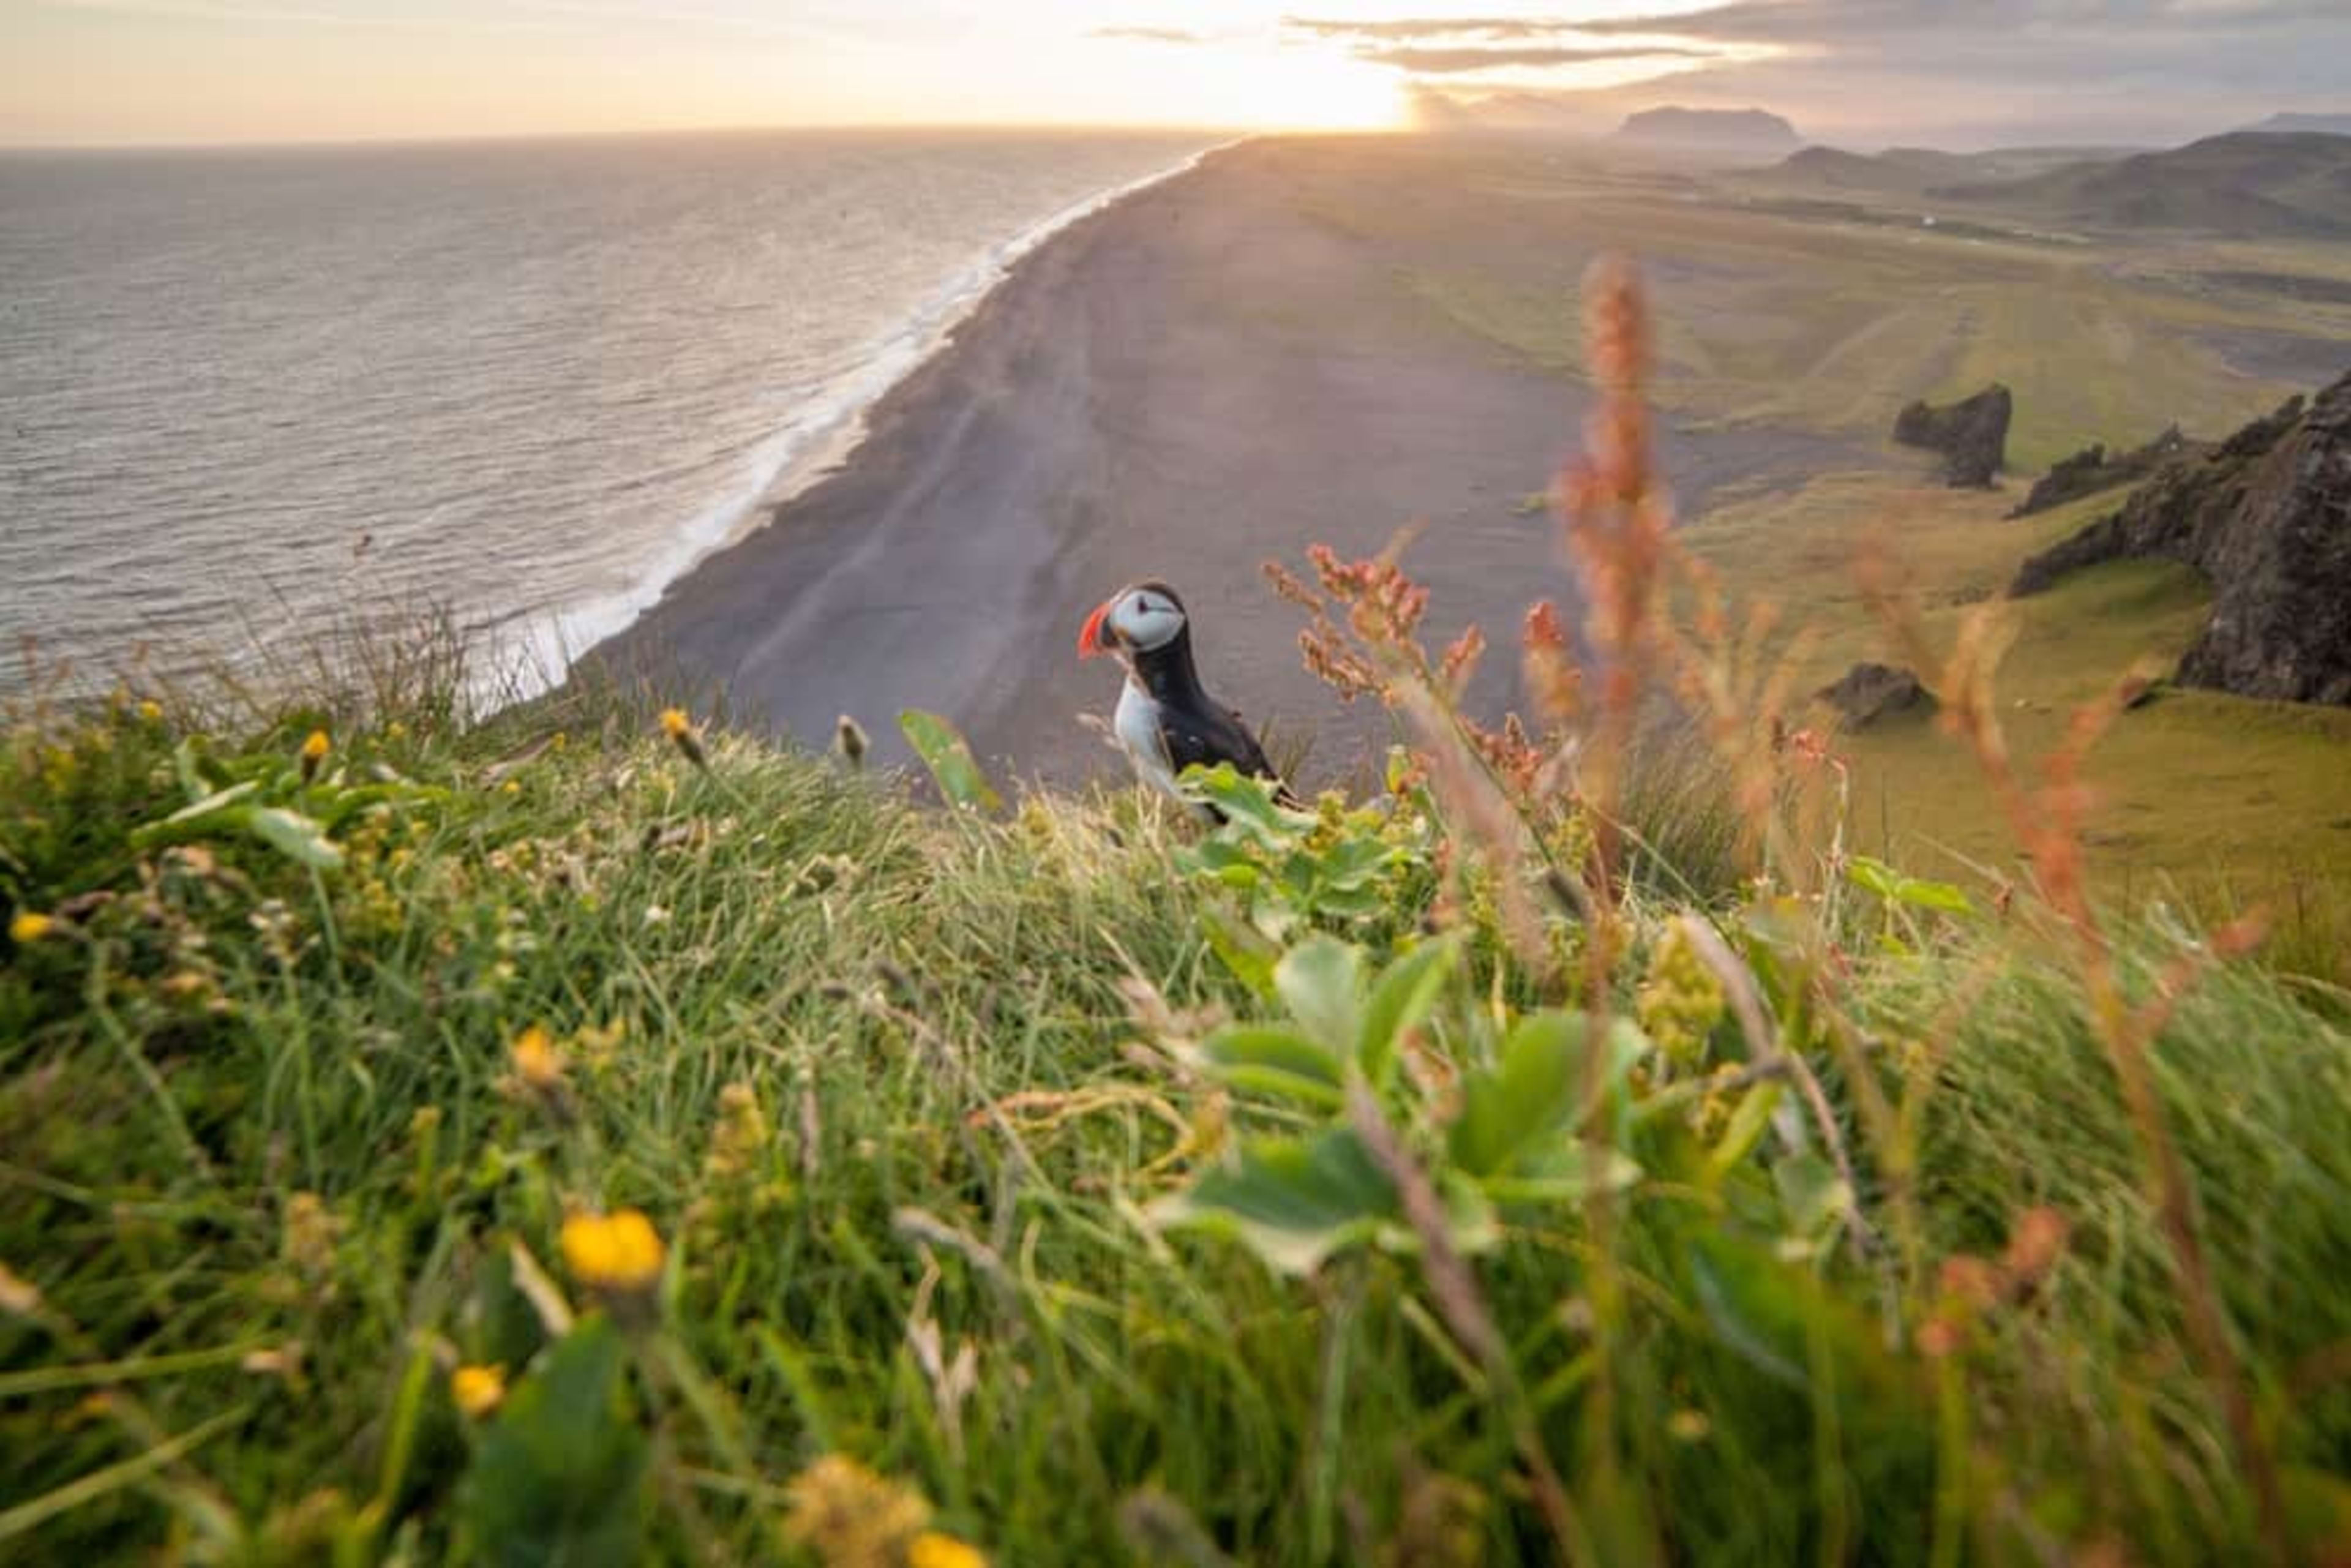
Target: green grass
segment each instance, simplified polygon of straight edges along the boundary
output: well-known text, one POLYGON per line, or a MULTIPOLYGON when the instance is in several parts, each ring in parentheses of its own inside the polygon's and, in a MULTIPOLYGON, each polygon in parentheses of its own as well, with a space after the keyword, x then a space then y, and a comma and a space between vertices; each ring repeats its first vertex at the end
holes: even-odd
MULTIPOLYGON (((385 775, 406 781, 335 829, 340 864, 314 871, 251 833, 222 829, 177 852, 132 840, 186 800, 172 759, 192 718, 31 714, 8 740, 0 874, 12 912, 57 915, 0 959, 0 1255, 14 1281, 0 1325, 0 1544, 16 1561, 520 1561, 545 1552, 567 1507, 575 1561, 603 1562, 582 1521, 644 1530, 643 1561, 861 1561, 847 1524, 797 1548, 786 1525, 825 1456, 849 1456, 889 1481, 849 1511, 871 1521, 907 1489, 998 1563, 1534 1561, 1557 1550, 1529 1490, 1530 1443, 1563 1476, 1593 1561, 2011 1561, 2114 1542, 2147 1563, 2237 1559, 2261 1537, 2245 1477, 2183 1338, 2170 1260, 2150 1222, 2132 1134, 2068 965, 2027 926, 1852 907, 1829 920, 1857 966, 1832 1005, 1856 1036, 1833 1043, 1777 903, 1708 904, 1825 1077, 1882 1250, 1862 1251, 1811 1161, 1736 1143, 1741 1097, 1651 1055, 1625 1145, 1648 1174, 1623 1197, 1604 1263, 1579 1201, 1498 1200, 1469 1276, 1500 1333, 1500 1363, 1479 1362, 1408 1225, 1294 1280, 1233 1240, 1155 1224, 1151 1207, 1228 1165, 1234 1142, 1312 1127, 1298 1107, 1172 1062, 1132 993, 1262 1021, 1285 1012, 1217 956, 1228 894, 1186 869, 1199 834, 1129 794, 1030 800, 1001 820, 916 809, 892 782, 715 733, 699 769, 626 703, 590 696, 469 728, 446 706, 251 717, 206 749, 316 818, 385 775), (517 1249, 582 1312, 600 1299, 559 1244, 568 1212, 643 1208, 671 1252, 657 1301, 611 1301, 623 1333, 551 1330, 517 1249), (1981 1312, 1949 1354, 1921 1351, 1923 1327, 1955 1313, 1947 1260, 1996 1253, 2028 1205, 2062 1212, 2074 1239, 2027 1298, 1981 1312), (449 1391, 459 1364, 502 1365, 507 1413, 470 1422, 449 1391), (1916 1139, 1872 1134, 1854 1071, 1916 1119, 1916 1139), (564 1081, 535 1089, 516 1040, 543 1028, 564 1081), (294 758, 321 721, 335 747, 308 783, 294 758), (1913 956, 1866 957, 1876 932, 1900 929, 1913 956), (546 1505, 519 1538, 496 1521, 546 1505)), ((2304 1544, 2346 1539, 2351 1247, 2351 1043, 2336 998, 2254 967, 2208 978, 2162 1038, 2161 1090, 2191 1169, 2235 1338, 2304 1544)), ((1447 1181, 1448 1074, 1477 1076, 1506 1014, 1544 999, 1470 901, 1468 967, 1444 990, 1387 1104, 1410 1148, 1447 1181)), ((1368 916, 1305 913, 1381 961, 1407 948, 1437 883, 1411 812, 1344 829, 1402 857, 1368 916)), ((1719 810, 1684 786, 1644 821, 1692 863, 1729 854, 1719 810)), ((1635 907, 1626 996, 1683 903, 1651 891, 1635 907)), ((2191 939, 2147 926, 2129 936, 2136 990, 2191 939)))
POLYGON ((1628 175, 1534 143, 1399 141, 1320 154, 1298 200, 1333 234, 1390 259, 1402 299, 1502 355, 1571 376, 1583 371, 1574 297, 1583 267, 1604 249, 1640 258, 1661 325, 1654 396, 1686 423, 1768 425, 1880 441, 1907 402, 1962 397, 1999 380, 2016 393, 2008 458, 2016 474, 2032 475, 2092 442, 2135 447, 2177 422, 2192 434, 2216 439, 2308 386, 2279 374, 2271 360, 2237 351, 2246 340, 2351 343, 2351 306, 2218 284, 2211 274, 2274 274, 2326 280, 2340 276, 2339 248, 2311 242, 2184 241, 2175 235, 2017 234, 1991 237, 1954 226, 1923 228, 1916 201, 1898 196, 1864 220, 1757 205, 1740 184, 1628 175))
MULTIPOLYGON (((1783 607, 1786 632, 1809 632, 1795 665, 1795 690, 1817 689, 1859 661, 1909 662, 1861 587, 1855 566, 1865 550, 1880 552, 1917 590, 1921 628, 1932 646, 1949 650, 1969 615, 1993 612, 2010 638, 1998 678, 2001 724, 2017 756, 2036 758, 2061 746, 2074 714, 2138 667, 2168 674, 2209 616, 2210 590, 2193 571, 2161 561, 2119 562, 2073 576, 2042 595, 2008 602, 2003 594, 2018 563, 2120 504, 2115 492, 2025 519, 2004 519, 2009 495, 1955 493, 1880 472, 1822 476, 1796 490, 1729 502, 1691 523, 1684 538, 1739 595, 1783 607)), ((2282 939, 2324 974, 2351 975, 2351 930, 2342 915, 2351 881, 2351 821, 2342 783, 2351 713, 2178 689, 2123 716, 2093 751, 2088 776, 2099 797, 2087 847, 2092 872, 2108 894, 2129 901, 2164 894, 2220 914, 2262 903, 2275 914, 2282 939)), ((1838 738, 1852 764, 1855 840, 1874 852, 1935 874, 2022 873, 2006 821, 1960 747, 1931 724, 1913 721, 1838 738)))

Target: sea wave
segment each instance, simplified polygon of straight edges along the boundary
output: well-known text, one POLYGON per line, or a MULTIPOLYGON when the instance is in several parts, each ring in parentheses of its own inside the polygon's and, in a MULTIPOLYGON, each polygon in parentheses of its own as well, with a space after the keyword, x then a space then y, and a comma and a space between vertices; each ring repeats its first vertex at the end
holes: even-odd
POLYGON ((1236 144, 1237 139, 1207 147, 1171 166, 1081 198, 991 247, 950 278, 892 329, 877 337, 855 356, 855 369, 830 382, 784 425, 748 454, 735 485, 681 525, 628 587, 488 629, 496 652, 477 671, 483 691, 508 698, 533 695, 560 683, 577 657, 626 629, 659 601, 669 587, 714 553, 752 531, 760 516, 789 501, 849 456, 864 437, 866 417, 889 392, 935 355, 1019 261, 1067 227, 1145 190, 1190 172, 1212 154, 1236 144))

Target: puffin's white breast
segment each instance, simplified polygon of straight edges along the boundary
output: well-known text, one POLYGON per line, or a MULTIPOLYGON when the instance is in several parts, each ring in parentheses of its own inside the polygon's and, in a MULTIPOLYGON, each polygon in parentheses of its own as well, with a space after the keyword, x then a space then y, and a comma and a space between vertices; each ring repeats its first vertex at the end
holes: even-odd
POLYGON ((1159 705, 1141 685, 1130 675, 1123 687, 1113 718, 1113 731, 1143 782, 1175 799, 1182 800, 1161 732, 1159 705))

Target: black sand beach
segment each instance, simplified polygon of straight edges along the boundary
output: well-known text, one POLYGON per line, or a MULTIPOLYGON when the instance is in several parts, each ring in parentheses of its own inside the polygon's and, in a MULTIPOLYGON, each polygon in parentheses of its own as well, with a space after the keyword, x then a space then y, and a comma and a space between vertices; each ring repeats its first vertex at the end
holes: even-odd
MULTIPOLYGON (((1298 562, 1310 542, 1368 554, 1409 523, 1424 525, 1406 562, 1432 588, 1432 640, 1477 619, 1499 645, 1475 700, 1499 706, 1516 678, 1509 645, 1531 598, 1573 596, 1547 515, 1526 505, 1575 445, 1587 396, 1577 383, 1469 333, 1403 285, 1395 255, 1350 232, 1343 201, 1379 200, 1380 154, 1339 141, 1266 141, 1239 145, 1072 226, 1019 266, 944 350, 873 411, 866 438, 842 467, 777 509, 770 522, 679 580, 653 611, 596 654, 719 687, 737 721, 766 721, 820 746, 841 713, 854 715, 897 758, 896 713, 914 706, 946 713, 1002 772, 1065 780, 1121 766, 1079 715, 1110 711, 1115 669, 1076 660, 1074 637, 1088 611, 1124 580, 1153 574, 1173 581, 1191 603, 1206 681, 1254 721, 1312 739, 1310 776, 1350 770, 1385 733, 1384 715, 1344 708, 1299 664, 1297 612, 1272 595, 1259 569, 1269 557, 1298 562)), ((1855 448, 1817 435, 1750 429, 1665 436, 1665 459, 1686 507, 1719 485, 1823 465, 1855 448)))

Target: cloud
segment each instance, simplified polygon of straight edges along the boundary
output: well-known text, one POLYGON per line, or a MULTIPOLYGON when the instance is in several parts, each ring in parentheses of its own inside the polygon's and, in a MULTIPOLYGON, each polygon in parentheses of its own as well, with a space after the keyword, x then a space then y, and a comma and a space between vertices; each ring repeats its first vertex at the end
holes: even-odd
POLYGON ((1745 57, 1708 60, 1677 78, 1676 94, 1713 104, 1761 102, 1795 116, 1816 133, 1848 140, 1947 138, 1951 145, 2043 140, 2161 142, 2182 141, 2253 122, 2274 110, 2340 108, 2348 87, 2342 62, 2351 58, 2351 5, 2335 0, 1730 0, 1697 10, 1653 9, 1577 23, 1584 38, 1651 41, 1745 57))
POLYGON ((1980 0, 1959 7, 1942 0, 1734 0, 1697 11, 1662 12, 1593 19, 1576 25, 1590 34, 1656 34, 1732 42, 1802 43, 1831 47, 1842 43, 1979 33, 1999 27, 2022 37, 2100 37, 2122 43, 2133 35, 2171 37, 2313 22, 2344 23, 2346 14, 2341 0, 2077 0, 2057 6, 2042 0, 1980 0))
POLYGON ((1418 74, 1454 74, 1508 68, 1552 68, 1609 61, 1664 57, 1712 57, 1709 52, 1686 47, 1541 47, 1506 48, 1416 47, 1358 50, 1358 58, 1418 74))
POLYGON ((1325 37, 1387 40, 1457 37, 1478 37, 1495 39, 1530 39, 1588 30, 1581 24, 1562 19, 1530 18, 1426 18, 1380 19, 1312 18, 1287 15, 1280 21, 1284 27, 1325 37))
POLYGON ((1208 42, 1207 36, 1182 28, 1165 26, 1124 26, 1096 28, 1087 34, 1090 38, 1139 41, 1184 45, 1196 45, 1208 42))

